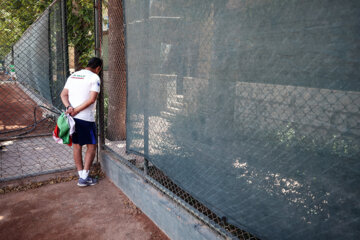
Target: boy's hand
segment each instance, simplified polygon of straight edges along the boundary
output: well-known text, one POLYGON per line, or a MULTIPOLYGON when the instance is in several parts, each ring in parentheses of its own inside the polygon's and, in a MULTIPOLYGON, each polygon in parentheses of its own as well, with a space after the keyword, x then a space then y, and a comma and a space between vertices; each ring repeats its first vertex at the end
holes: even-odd
POLYGON ((71 115, 72 116, 73 111, 74 113, 74 108, 70 106, 70 107, 67 108, 66 113, 71 115))
POLYGON ((69 114, 73 117, 79 113, 76 109, 77 108, 72 108, 72 110, 69 114))

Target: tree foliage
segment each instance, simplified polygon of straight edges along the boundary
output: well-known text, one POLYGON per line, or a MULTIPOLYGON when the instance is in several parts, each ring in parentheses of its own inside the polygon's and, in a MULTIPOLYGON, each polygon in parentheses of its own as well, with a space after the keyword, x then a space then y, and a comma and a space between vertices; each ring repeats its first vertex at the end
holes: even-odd
POLYGON ((70 46, 74 47, 75 51, 75 69, 80 68, 85 66, 88 60, 93 53, 94 47, 94 10, 93 1, 85 0, 67 0, 68 16, 68 37, 70 46))
POLYGON ((3 59, 11 50, 12 45, 16 43, 19 39, 25 30, 38 18, 52 1, 50 0, 1 0, 0 3, 0 59, 3 59))
MULTIPOLYGON (((49 6, 53 0, 0 0, 0 59, 2 59, 11 52, 11 47, 17 42, 25 31, 45 10, 49 6)), ((75 48, 75 65, 79 68, 85 65, 89 57, 93 54, 94 44, 94 23, 93 14, 94 12, 93 1, 85 0, 67 0, 68 18, 67 24, 69 45, 75 48)))

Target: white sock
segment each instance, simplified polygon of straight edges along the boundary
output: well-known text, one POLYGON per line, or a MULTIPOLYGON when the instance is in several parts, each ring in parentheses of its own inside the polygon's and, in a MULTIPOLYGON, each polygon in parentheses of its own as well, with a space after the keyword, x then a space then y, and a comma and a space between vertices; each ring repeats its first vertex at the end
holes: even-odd
POLYGON ((84 170, 86 169, 82 170, 82 177, 80 178, 85 179, 87 178, 89 174, 89 170, 84 170))
POLYGON ((79 170, 81 171, 78 171, 79 177, 82 178, 82 174, 83 170, 79 170))

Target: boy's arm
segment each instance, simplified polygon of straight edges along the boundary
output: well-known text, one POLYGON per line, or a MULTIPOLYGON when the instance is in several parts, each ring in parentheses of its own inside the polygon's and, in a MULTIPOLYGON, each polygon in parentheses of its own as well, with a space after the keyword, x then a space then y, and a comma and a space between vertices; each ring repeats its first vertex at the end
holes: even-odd
POLYGON ((70 105, 70 103, 68 97, 68 89, 64 88, 61 93, 60 95, 62 102, 63 103, 65 107, 69 107, 70 105))
POLYGON ((62 102, 66 108, 66 113, 70 113, 70 115, 73 111, 74 110, 69 101, 68 93, 68 89, 64 88, 61 93, 60 95, 62 102))
POLYGON ((95 103, 98 95, 98 92, 92 91, 90 91, 90 95, 89 99, 80 105, 73 109, 73 112, 70 113, 71 116, 74 116, 91 105, 91 104, 95 103))

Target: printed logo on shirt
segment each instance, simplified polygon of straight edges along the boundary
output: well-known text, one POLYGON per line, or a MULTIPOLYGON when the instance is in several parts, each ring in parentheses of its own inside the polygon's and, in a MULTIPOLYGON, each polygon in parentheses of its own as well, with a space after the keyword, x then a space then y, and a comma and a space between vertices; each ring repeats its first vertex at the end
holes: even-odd
POLYGON ((80 79, 84 79, 85 77, 85 75, 81 75, 75 74, 77 75, 72 75, 71 78, 80 79))
POLYGON ((100 82, 97 82, 97 85, 100 86, 100 82))

